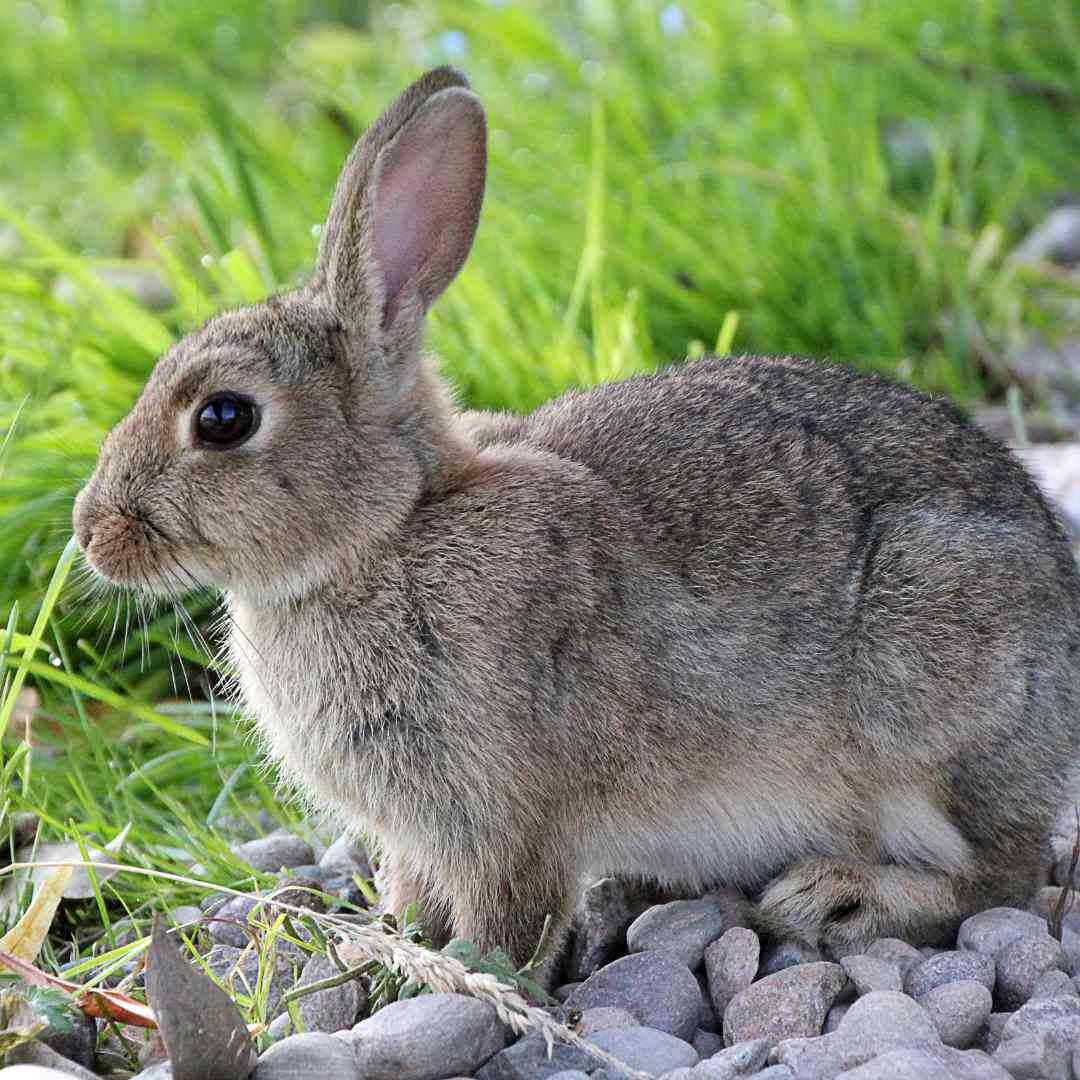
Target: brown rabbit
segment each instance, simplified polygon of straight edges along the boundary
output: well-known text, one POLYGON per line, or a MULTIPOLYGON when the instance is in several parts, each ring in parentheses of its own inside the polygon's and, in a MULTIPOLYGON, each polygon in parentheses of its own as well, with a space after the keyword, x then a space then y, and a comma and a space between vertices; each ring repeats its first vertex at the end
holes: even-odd
POLYGON ((992 904, 1022 904, 1038 883, 1053 809, 1067 796, 1080 728, 1080 587, 1061 529, 1018 462, 944 403, 834 366, 793 359, 710 359, 564 397, 525 417, 460 412, 421 347, 425 313, 463 265, 477 227, 485 176, 485 114, 460 73, 439 68, 412 85, 356 144, 338 184, 310 285, 213 320, 162 358, 132 412, 111 434, 74 514, 78 539, 95 570, 118 584, 169 591, 205 585, 225 590, 239 691, 272 755, 312 800, 378 840, 395 912, 415 900, 456 934, 527 959, 549 914, 562 923, 584 881, 605 874, 646 877, 693 890, 724 881, 757 893, 761 925, 845 953, 887 934, 926 944, 948 936, 964 916, 992 904))

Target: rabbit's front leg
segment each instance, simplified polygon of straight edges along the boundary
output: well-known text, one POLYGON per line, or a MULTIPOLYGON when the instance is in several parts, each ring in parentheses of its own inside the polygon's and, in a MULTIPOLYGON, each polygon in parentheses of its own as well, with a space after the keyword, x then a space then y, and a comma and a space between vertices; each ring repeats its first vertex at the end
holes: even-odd
POLYGON ((434 889, 428 880, 391 851, 383 850, 378 883, 384 913, 393 915, 399 927, 403 928, 409 907, 415 904, 416 917, 424 928, 426 936, 439 948, 449 940, 450 930, 445 904, 440 902, 434 889))
POLYGON ((505 951, 517 967, 528 963, 540 943, 546 921, 551 919, 546 954, 549 958, 556 955, 568 921, 572 889, 577 880, 573 868, 552 846, 547 851, 531 846, 497 868, 491 865, 457 873, 451 883, 454 935, 472 941, 484 954, 497 947, 505 951))

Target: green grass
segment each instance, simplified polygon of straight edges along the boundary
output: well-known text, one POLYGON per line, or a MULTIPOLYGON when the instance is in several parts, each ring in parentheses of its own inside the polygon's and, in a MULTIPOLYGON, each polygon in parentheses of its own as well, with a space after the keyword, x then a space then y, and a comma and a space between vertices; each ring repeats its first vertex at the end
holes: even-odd
MULTIPOLYGON (((33 755, 15 756, 19 709, 4 742, 8 782, 0 806, 41 813, 50 835, 103 842, 132 821, 124 857, 145 868, 182 872, 186 857, 202 860, 224 884, 245 884, 219 827, 227 819, 295 816, 256 767, 226 705, 207 703, 208 657, 182 633, 171 610, 139 620, 129 600, 101 606, 81 597, 77 572, 58 597, 46 591, 69 534, 71 498, 92 467, 102 436, 129 407, 159 352, 218 309, 251 301, 303 278, 338 170, 353 139, 398 89, 427 66, 448 60, 465 68, 488 105, 491 127, 490 188, 474 257, 432 317, 431 342, 470 406, 527 409, 563 389, 652 368, 704 350, 810 354, 889 373, 968 404, 1004 390, 1008 356, 1033 329, 1051 336, 1076 330, 1076 286, 1048 271, 1016 268, 1007 253, 1062 193, 1080 190, 1080 16, 1072 0, 877 0, 502 3, 446 0, 390 5, 338 0, 236 0, 223 20, 211 0, 162 5, 129 0, 30 0, 1 6, 0 236, 0 612, 12 612, 2 664, 38 696, 33 755), (165 276, 176 303, 155 314, 99 280, 101 268, 132 260, 165 276), (37 626, 42 648, 23 639, 37 626)), ((195 892, 150 877, 114 878, 71 928, 80 942, 102 919, 191 900, 195 892)), ((213 604, 202 597, 189 606, 201 620, 213 604)), ((51 960, 72 959, 58 939, 51 960)))

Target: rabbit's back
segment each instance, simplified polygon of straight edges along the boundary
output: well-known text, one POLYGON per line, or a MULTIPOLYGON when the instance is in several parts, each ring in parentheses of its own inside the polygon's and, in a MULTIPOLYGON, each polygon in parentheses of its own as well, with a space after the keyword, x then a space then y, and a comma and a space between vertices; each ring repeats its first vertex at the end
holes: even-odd
POLYGON ((861 375, 839 366, 804 360, 747 358, 701 360, 662 372, 569 394, 515 423, 505 434, 578 462, 603 477, 638 509, 652 540, 679 558, 705 544, 715 560, 727 541, 733 556, 786 536, 789 545, 826 531, 839 515, 858 535, 876 514, 918 503, 1024 525, 1061 564, 1065 577, 1073 575, 1061 533, 1023 467, 1004 449, 973 426, 948 402, 933 400, 878 377, 861 375))

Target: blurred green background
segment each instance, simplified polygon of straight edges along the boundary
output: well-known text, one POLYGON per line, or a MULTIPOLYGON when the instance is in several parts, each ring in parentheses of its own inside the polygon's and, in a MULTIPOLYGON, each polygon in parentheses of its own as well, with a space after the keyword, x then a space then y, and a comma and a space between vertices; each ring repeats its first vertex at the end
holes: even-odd
MULTIPOLYGON (((0 614, 10 612, 3 661, 8 674, 22 666, 34 696, 10 700, 9 767, 20 716, 33 710, 35 757, 7 770, 7 808, 34 808, 57 833, 102 838, 133 819, 132 859, 173 868, 184 851, 227 876, 224 848, 212 832, 227 806, 288 812, 247 762, 251 755, 230 724, 215 723, 205 699, 214 678, 204 643, 186 636, 174 612, 141 612, 130 598, 99 606, 70 587, 42 614, 44 590, 69 533, 71 498, 91 469, 102 436, 128 408, 160 351, 218 309, 254 300, 304 277, 340 166, 353 140, 400 88, 426 68, 447 61, 466 70, 490 111, 492 161, 487 201, 473 259, 432 315, 431 343, 470 406, 527 409, 570 385, 595 383, 706 351, 810 354, 888 373, 969 405, 1001 399, 1013 381, 1012 358, 1037 334, 1047 342, 1080 331, 1080 283, 1054 264, 1012 258, 1018 242, 1063 198, 1080 191, 1080 10, 1074 0, 682 0, 423 1, 391 4, 319 0, 5 0, 0 15, 0 614), (26 664, 16 638, 39 618, 44 651, 26 664), (215 747, 187 744, 160 722, 169 715, 215 747)), ((147 899, 160 884, 137 882, 124 902, 147 899)), ((195 598, 191 614, 203 620, 212 601, 195 598)))

